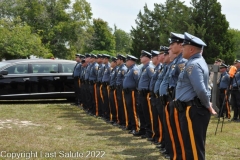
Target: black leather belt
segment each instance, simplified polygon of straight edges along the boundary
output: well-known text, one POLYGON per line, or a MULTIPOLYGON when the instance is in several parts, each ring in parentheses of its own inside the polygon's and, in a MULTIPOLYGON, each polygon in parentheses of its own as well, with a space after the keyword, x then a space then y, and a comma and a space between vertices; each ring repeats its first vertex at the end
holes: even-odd
POLYGON ((88 82, 90 85, 94 85, 95 83, 95 81, 91 80, 88 82))
POLYGON ((109 85, 109 82, 102 82, 103 86, 105 86, 109 85))
POLYGON ((118 85, 117 84, 116 89, 122 89, 122 85, 118 85))

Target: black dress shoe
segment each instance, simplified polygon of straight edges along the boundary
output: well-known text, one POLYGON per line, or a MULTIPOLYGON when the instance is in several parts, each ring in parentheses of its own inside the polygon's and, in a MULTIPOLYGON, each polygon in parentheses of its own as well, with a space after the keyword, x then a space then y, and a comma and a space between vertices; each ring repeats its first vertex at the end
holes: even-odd
POLYGON ((161 145, 161 142, 155 141, 154 140, 154 145, 161 145))
POLYGON ((115 122, 111 125, 116 126, 120 125, 119 124, 115 122))
POLYGON ((155 138, 147 138, 147 141, 152 141, 153 143, 154 139, 155 138))
POLYGON ((136 133, 136 130, 132 130, 127 133, 132 134, 136 133))
POLYGON ((145 133, 140 131, 139 131, 134 134, 132 135, 136 136, 140 136, 145 135, 145 133))
POLYGON ((160 153, 167 155, 169 154, 169 152, 165 150, 166 151, 160 153))
POLYGON ((167 154, 165 157, 166 159, 170 159, 170 155, 167 154))
POLYGON ((159 152, 163 154, 167 152, 165 148, 158 150, 161 151, 159 152))
POLYGON ((146 135, 142 135, 141 138, 144 139, 149 137, 145 134, 146 135))

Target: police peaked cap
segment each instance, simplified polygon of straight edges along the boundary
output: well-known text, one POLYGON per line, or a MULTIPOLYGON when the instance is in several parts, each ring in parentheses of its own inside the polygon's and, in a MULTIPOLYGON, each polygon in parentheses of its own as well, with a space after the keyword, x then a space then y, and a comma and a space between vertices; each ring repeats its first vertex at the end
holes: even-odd
POLYGON ((87 53, 85 55, 86 58, 91 57, 91 54, 87 53))
POLYGON ((124 60, 126 60, 126 57, 120 54, 118 54, 117 57, 117 59, 124 60))
POLYGON ((80 57, 82 55, 80 54, 75 54, 76 57, 80 57))
POLYGON ((218 67, 223 68, 227 68, 229 67, 225 64, 223 63, 218 67))
POLYGON ((141 53, 141 57, 145 56, 146 57, 151 58, 152 55, 150 55, 152 54, 144 50, 142 50, 141 53))
POLYGON ((111 60, 114 62, 116 62, 117 58, 116 57, 112 57, 111 60))
POLYGON ((105 58, 110 59, 110 55, 106 54, 102 54, 102 58, 105 58))
POLYGON ((135 61, 139 59, 137 58, 136 57, 131 55, 127 55, 126 59, 129 60, 135 61))
POLYGON ((184 40, 184 35, 182 34, 175 33, 171 32, 170 34, 169 43, 171 44, 175 42, 180 43, 182 43, 184 40))
POLYGON ((102 58, 102 54, 98 54, 97 57, 98 58, 102 58))
POLYGON ((160 51, 164 51, 164 52, 169 50, 169 47, 164 46, 160 46, 160 51))
POLYGON ((91 54, 91 58, 96 58, 98 57, 94 54, 91 54))
POLYGON ((159 51, 151 50, 152 57, 158 56, 160 53, 159 51))
POLYGON ((190 45, 195 46, 199 48, 201 48, 205 46, 207 46, 201 39, 186 32, 185 31, 184 36, 183 46, 186 45, 190 45))

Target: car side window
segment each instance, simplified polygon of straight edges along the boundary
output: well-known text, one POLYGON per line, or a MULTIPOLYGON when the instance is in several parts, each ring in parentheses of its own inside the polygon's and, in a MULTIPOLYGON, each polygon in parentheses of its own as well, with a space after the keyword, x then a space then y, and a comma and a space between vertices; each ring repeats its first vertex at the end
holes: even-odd
POLYGON ((12 66, 11 66, 5 69, 6 70, 8 71, 8 74, 24 74, 28 73, 28 64, 17 64, 12 66))
POLYGON ((69 64, 70 63, 66 64, 63 63, 62 65, 62 69, 63 73, 73 73, 73 70, 76 64, 73 63, 69 64))
POLYGON ((55 72, 53 73, 58 73, 58 64, 54 64, 42 63, 34 63, 33 65, 32 63, 33 73, 51 73, 55 72))

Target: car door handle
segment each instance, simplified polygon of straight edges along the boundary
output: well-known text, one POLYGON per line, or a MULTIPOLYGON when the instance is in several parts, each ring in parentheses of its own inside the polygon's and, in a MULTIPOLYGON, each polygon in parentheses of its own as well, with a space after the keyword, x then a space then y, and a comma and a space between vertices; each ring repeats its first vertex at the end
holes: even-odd
POLYGON ((60 79, 60 77, 54 77, 54 80, 56 80, 60 79))
POLYGON ((23 81, 29 81, 29 78, 23 78, 23 81))

